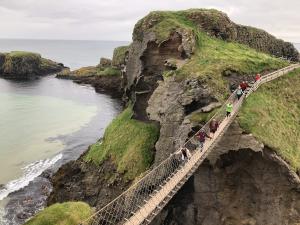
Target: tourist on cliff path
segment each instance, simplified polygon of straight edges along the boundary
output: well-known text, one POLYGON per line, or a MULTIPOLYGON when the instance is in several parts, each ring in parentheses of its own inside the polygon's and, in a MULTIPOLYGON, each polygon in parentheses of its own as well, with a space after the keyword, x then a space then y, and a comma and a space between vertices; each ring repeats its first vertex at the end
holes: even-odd
POLYGON ((200 151, 202 151, 206 138, 208 138, 213 139, 208 135, 207 134, 204 130, 205 129, 201 129, 197 135, 195 136, 199 139, 200 145, 200 151))
POLYGON ((231 114, 233 110, 233 103, 229 102, 226 106, 226 117, 230 117, 231 114))

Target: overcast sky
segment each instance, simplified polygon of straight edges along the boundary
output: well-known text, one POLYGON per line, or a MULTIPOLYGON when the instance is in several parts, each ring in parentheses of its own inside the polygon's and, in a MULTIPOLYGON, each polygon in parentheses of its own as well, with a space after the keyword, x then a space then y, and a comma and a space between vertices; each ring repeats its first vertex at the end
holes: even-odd
POLYGON ((294 42, 300 42, 300 0, 0 0, 0 38, 68 39, 93 40, 122 40, 126 41, 131 40, 131 35, 135 22, 151 11, 156 10, 173 10, 193 8, 215 8, 226 12, 232 20, 238 23, 262 28, 275 35, 286 40, 294 42))

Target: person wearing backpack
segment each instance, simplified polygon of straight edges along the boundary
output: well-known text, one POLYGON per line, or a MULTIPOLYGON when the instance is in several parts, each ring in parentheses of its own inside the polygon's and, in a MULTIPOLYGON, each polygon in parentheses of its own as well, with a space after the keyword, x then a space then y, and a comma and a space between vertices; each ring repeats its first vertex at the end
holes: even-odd
POLYGON ((243 94, 243 91, 241 87, 239 86, 236 92, 236 93, 238 100, 240 99, 243 94))
POLYGON ((200 151, 202 151, 206 138, 208 138, 212 139, 213 138, 208 135, 207 134, 204 130, 205 129, 201 129, 197 135, 195 136, 198 138, 200 145, 200 151))

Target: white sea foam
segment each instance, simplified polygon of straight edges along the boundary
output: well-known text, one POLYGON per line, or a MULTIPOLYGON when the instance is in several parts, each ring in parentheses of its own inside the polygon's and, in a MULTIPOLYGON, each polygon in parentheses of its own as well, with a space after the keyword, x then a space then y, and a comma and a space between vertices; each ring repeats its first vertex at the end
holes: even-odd
POLYGON ((4 199, 6 197, 11 193, 20 189, 26 186, 37 177, 42 174, 42 172, 49 168, 49 167, 53 165, 59 160, 62 158, 62 154, 57 155, 51 159, 41 160, 34 162, 22 168, 23 172, 23 176, 18 179, 10 181, 10 182, 5 185, 3 189, 0 190, 0 201, 4 199))

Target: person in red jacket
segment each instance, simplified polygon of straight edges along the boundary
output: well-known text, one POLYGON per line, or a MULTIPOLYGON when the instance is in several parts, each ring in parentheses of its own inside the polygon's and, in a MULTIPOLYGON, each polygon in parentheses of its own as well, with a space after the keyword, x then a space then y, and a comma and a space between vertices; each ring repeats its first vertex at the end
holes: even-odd
POLYGON ((240 85, 241 88, 243 92, 248 88, 248 83, 245 81, 243 81, 240 85))
POLYGON ((261 75, 259 74, 258 73, 255 77, 255 82, 259 81, 261 79, 261 75))
POLYGON ((208 138, 213 139, 208 135, 207 134, 204 130, 205 129, 201 129, 197 135, 196 135, 199 140, 200 144, 200 151, 202 151, 206 138, 208 138))

